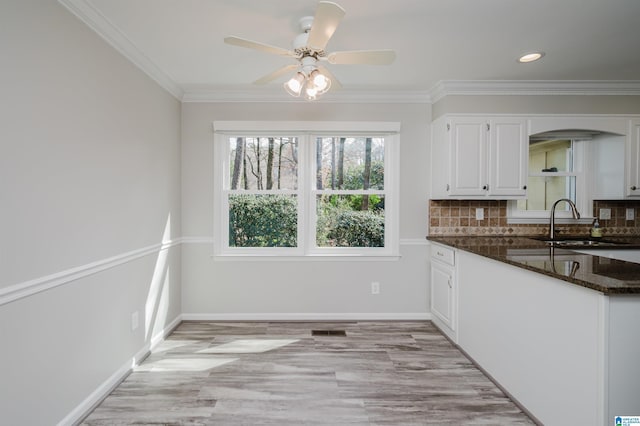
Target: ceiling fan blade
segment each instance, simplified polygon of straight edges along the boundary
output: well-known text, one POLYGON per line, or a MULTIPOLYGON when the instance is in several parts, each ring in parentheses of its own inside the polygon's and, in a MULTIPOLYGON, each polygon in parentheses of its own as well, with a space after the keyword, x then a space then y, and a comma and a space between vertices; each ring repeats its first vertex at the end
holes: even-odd
POLYGON ((265 44, 263 43, 241 38, 234 36, 229 36, 224 38, 224 42, 231 45, 252 49, 268 53, 284 56, 291 56, 296 57, 295 53, 289 50, 282 48, 265 44))
POLYGON ((287 73, 292 71, 298 68, 299 64, 291 64, 283 67, 253 82, 253 84, 260 85, 268 83, 287 73))
POLYGON ((342 85, 332 72, 327 68, 322 66, 318 65, 318 69, 319 69, 321 73, 328 77, 331 81, 332 88, 337 89, 341 89, 342 85))
POLYGON ((324 50, 330 38, 331 38, 346 12, 340 6, 335 3, 327 1, 320 1, 318 4, 311 29, 309 33, 307 45, 310 47, 317 50, 324 50))
POLYGON ((396 55, 393 50, 361 50, 359 51, 340 51, 331 53, 327 57, 327 61, 332 64, 359 64, 382 65, 387 65, 392 63, 395 59, 396 55))

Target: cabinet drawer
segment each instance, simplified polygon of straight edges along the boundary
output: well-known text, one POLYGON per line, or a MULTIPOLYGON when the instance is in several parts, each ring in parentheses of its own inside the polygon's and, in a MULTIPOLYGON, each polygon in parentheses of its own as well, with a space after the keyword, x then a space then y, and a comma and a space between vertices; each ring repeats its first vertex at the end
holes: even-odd
POLYGON ((455 265, 455 253, 454 249, 440 245, 432 244, 431 247, 431 258, 436 259, 447 264, 451 265, 455 265))

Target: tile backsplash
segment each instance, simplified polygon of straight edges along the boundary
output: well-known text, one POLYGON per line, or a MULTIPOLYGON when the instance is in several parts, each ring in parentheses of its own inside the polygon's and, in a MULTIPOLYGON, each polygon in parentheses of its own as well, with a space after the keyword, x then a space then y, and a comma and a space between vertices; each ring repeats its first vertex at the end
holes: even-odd
MULTIPOLYGON (((503 200, 429 200, 429 235, 476 235, 481 236, 518 235, 522 236, 531 235, 544 235, 549 233, 549 224, 508 224, 507 219, 507 201, 503 200), (476 220, 476 208, 484 208, 484 220, 476 220)), ((599 200, 594 202, 594 214, 598 214, 600 208, 609 208, 611 212, 611 219, 599 221, 603 231, 603 235, 640 235, 640 201, 605 201, 599 200), (626 221, 626 211, 629 207, 634 209, 634 220, 626 221)), ((560 234, 571 235, 588 235, 592 224, 580 224, 576 225, 556 224, 556 229, 560 234)))

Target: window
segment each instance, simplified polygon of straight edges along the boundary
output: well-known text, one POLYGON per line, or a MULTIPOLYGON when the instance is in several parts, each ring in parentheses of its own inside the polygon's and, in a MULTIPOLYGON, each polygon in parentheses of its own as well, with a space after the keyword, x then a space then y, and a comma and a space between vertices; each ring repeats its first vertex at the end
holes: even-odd
POLYGON ((396 256, 398 251, 397 218, 398 123, 244 122, 215 122, 215 239, 217 255, 296 256, 332 255, 349 256, 396 256))
MULTIPOLYGON (((520 219, 525 222, 536 218, 548 221, 551 208, 555 201, 565 198, 573 201, 584 218, 590 216, 592 211, 588 194, 585 176, 583 172, 585 160, 585 143, 589 143, 584 136, 552 137, 555 135, 540 134, 531 137, 529 147, 529 171, 527 185, 527 199, 509 202, 509 214, 510 222, 516 222, 520 219)), ((556 217, 563 218, 572 218, 568 203, 562 203, 557 206, 556 217)))

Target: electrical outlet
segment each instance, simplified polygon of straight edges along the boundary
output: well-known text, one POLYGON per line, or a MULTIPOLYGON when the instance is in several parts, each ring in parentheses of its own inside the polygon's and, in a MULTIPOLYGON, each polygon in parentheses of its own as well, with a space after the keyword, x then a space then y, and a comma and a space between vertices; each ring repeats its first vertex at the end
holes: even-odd
POLYGON ((633 208, 627 208, 626 211, 626 220, 629 221, 635 220, 635 209, 633 208))
POLYGON ((476 220, 484 220, 484 208, 476 208, 475 210, 476 220))
POLYGON ((601 208, 599 211, 599 219, 603 220, 607 220, 611 219, 611 209, 609 208, 601 208))
POLYGON ((371 285, 371 294, 376 295, 380 293, 380 283, 378 282, 372 282, 371 285))
POLYGON ((134 331, 139 327, 139 313, 140 312, 136 311, 131 314, 131 330, 134 331))

